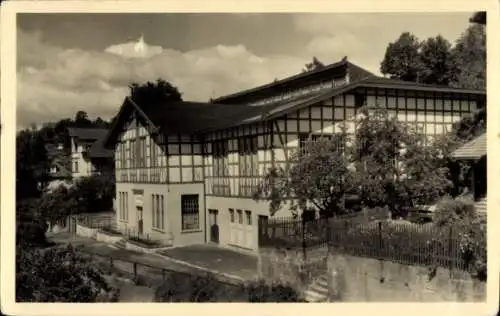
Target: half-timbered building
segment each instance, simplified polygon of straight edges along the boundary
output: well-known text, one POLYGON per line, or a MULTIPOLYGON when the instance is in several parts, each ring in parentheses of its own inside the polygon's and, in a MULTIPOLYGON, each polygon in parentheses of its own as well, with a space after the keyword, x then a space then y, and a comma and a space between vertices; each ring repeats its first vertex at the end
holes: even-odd
POLYGON ((91 175, 112 173, 114 164, 114 151, 105 148, 103 143, 108 131, 107 129, 87 128, 68 128, 68 134, 70 139, 71 153, 71 177, 74 179, 91 176, 91 175))
MULTIPOLYGON (((273 82, 256 88, 215 99, 210 103, 178 102, 140 106, 127 97, 106 140, 106 146, 115 149, 117 224, 122 231, 131 230, 170 245, 180 245, 211 242, 224 246, 256 251, 257 247, 257 224, 260 217, 269 216, 269 203, 256 201, 252 197, 256 187, 269 168, 288 164, 291 152, 299 147, 309 138, 318 135, 332 135, 341 132, 341 125, 345 122, 348 132, 354 132, 354 118, 361 107, 383 107, 402 121, 420 128, 430 140, 450 130, 453 123, 485 105, 485 92, 405 82, 378 77, 344 59, 326 67, 273 82)), ((274 216, 287 216, 290 212, 283 208, 274 216)))

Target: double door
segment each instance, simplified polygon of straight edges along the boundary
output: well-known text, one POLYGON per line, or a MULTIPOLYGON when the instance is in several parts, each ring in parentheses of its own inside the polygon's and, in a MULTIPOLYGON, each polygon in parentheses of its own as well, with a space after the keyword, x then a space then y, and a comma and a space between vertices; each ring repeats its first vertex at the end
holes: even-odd
POLYGON ((230 229, 229 243, 236 246, 249 249, 253 249, 254 245, 254 229, 253 216, 252 212, 248 210, 234 209, 229 209, 230 223, 229 221, 230 229))

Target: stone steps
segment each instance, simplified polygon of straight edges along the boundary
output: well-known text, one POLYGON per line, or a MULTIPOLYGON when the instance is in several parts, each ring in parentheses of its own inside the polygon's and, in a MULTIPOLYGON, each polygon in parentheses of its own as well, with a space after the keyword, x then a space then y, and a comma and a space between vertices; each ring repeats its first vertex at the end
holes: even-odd
POLYGON ((478 201, 474 204, 476 209, 477 213, 482 214, 486 214, 487 212, 487 197, 484 198, 478 201))
POLYGON ((328 292, 329 294, 328 285, 328 278, 326 274, 324 274, 311 283, 307 289, 303 292, 305 300, 311 303, 315 303, 326 302, 328 301, 328 292))

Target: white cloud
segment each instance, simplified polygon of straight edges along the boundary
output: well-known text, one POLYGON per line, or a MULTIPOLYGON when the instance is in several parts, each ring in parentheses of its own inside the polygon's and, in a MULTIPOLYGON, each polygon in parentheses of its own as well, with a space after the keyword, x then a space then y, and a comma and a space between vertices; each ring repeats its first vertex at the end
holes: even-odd
POLYGON ((73 117, 78 110, 84 110, 92 117, 100 116, 108 119, 117 112, 122 101, 128 92, 128 85, 133 82, 143 82, 160 78, 167 80, 179 88, 185 100, 198 101, 206 101, 210 98, 249 88, 272 81, 276 77, 280 78, 298 73, 307 59, 288 56, 257 56, 243 45, 227 46, 222 45, 184 52, 144 44, 145 49, 134 55, 134 43, 125 43, 111 46, 101 52, 76 49, 63 49, 46 44, 38 33, 28 33, 18 30, 18 121, 19 128, 28 126, 32 123, 52 121, 67 117, 73 117))
POLYGON ((121 56, 127 58, 149 58, 156 55, 161 54, 163 50, 161 46, 148 45, 144 40, 144 36, 141 36, 138 41, 132 41, 125 43, 110 46, 104 50, 106 52, 121 56))

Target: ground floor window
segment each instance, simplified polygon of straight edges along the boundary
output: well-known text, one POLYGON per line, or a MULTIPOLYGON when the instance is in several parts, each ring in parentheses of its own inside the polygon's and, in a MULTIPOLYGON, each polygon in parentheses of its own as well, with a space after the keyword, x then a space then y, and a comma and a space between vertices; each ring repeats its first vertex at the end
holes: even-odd
POLYGON ((252 216, 251 211, 247 210, 245 211, 246 217, 246 224, 249 226, 253 225, 252 224, 252 216))
POLYGON ((119 192, 119 219, 123 221, 128 221, 128 192, 119 192))
POLYGON ((165 221, 164 202, 164 197, 163 195, 153 194, 152 197, 152 227, 157 229, 164 230, 165 226, 164 219, 165 221))
POLYGON ((182 226, 182 230, 192 230, 200 228, 199 221, 199 195, 181 195, 181 208, 182 226))

